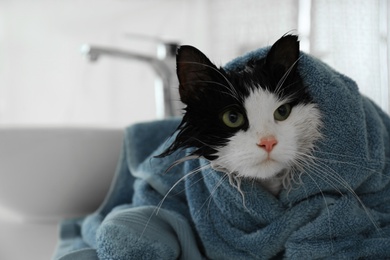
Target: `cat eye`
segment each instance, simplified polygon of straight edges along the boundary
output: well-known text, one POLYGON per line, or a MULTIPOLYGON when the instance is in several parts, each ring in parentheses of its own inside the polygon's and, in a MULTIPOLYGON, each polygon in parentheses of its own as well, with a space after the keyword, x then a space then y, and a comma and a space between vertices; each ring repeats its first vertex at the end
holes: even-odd
POLYGON ((237 128, 243 126, 245 122, 245 118, 243 114, 236 109, 232 108, 227 110, 222 114, 222 122, 227 126, 231 128, 237 128))
POLYGON ((286 120, 289 116, 291 112, 291 108, 292 109, 291 105, 287 103, 287 104, 282 105, 275 110, 274 113, 274 119, 278 121, 282 121, 286 120))

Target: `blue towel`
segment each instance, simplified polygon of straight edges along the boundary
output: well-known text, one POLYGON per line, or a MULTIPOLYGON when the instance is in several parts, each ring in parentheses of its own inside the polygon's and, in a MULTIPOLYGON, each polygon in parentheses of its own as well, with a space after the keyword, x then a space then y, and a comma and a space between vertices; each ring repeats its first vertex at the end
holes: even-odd
MULTIPOLYGON (((201 158, 184 162, 166 171, 175 161, 190 153, 191 149, 179 151, 165 158, 156 158, 172 141, 172 134, 180 121, 176 119, 138 124, 127 128, 122 154, 110 192, 101 207, 94 213, 81 219, 65 221, 61 227, 61 235, 54 259, 277 259, 281 258, 292 259, 379 259, 390 258, 390 173, 389 162, 390 142, 389 137, 390 119, 378 106, 360 94, 355 83, 312 56, 301 53, 298 70, 322 113, 324 139, 319 143, 314 153, 313 163, 302 173, 300 182, 294 183, 290 191, 283 190, 277 198, 252 181, 242 181, 241 186, 243 196, 224 174, 208 167, 208 162, 201 158)), ((263 48, 236 59, 226 65, 225 70, 241 70, 247 59, 264 57, 269 48, 263 48)))

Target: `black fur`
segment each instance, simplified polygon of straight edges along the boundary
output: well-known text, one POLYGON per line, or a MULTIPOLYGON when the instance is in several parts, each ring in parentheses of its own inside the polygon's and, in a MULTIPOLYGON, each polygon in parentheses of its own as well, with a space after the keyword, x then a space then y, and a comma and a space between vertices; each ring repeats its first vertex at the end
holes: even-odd
POLYGON ((299 103, 310 103, 311 99, 297 71, 297 64, 299 60, 299 44, 298 37, 293 35, 287 35, 278 40, 271 48, 266 57, 257 60, 253 59, 248 62, 244 70, 227 72, 222 68, 217 68, 202 52, 191 46, 183 46, 178 49, 177 56, 177 73, 179 81, 179 90, 182 102, 186 105, 184 116, 178 128, 178 134, 175 140, 159 157, 168 155, 179 149, 191 147, 197 148, 193 154, 212 160, 217 158, 215 154, 218 148, 225 145, 230 137, 238 131, 247 131, 249 124, 247 117, 244 125, 239 128, 230 128, 224 125, 221 119, 221 114, 228 107, 233 106, 237 109, 246 117, 246 112, 244 106, 245 98, 249 96, 252 89, 260 87, 277 94, 281 98, 288 96, 292 99, 291 105, 293 106, 299 103))

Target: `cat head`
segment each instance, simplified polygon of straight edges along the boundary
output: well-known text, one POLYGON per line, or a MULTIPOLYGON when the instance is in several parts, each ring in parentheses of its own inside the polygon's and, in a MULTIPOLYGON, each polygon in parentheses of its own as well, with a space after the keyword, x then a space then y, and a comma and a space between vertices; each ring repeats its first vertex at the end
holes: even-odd
POLYGON ((265 57, 249 60, 243 69, 227 71, 214 65, 202 52, 191 46, 183 46, 178 49, 177 56, 177 74, 179 81, 179 91, 182 102, 187 106, 175 140, 163 155, 172 154, 175 150, 191 147, 195 148, 193 154, 208 159, 213 167, 239 177, 246 177, 265 180, 271 178, 294 167, 300 166, 305 158, 309 157, 315 142, 321 136, 319 129, 321 124, 320 113, 310 96, 308 89, 304 86, 297 70, 297 65, 299 61, 299 42, 297 36, 287 35, 278 40, 270 49, 265 57))

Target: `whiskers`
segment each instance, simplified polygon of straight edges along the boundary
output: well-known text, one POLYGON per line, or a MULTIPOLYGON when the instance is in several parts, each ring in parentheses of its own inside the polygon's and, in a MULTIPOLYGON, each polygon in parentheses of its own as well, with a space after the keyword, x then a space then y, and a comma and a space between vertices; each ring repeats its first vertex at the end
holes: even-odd
MULTIPOLYGON (((182 158, 180 158, 173 163, 166 169, 165 173, 167 173, 173 169, 175 167, 189 160, 198 159, 199 157, 200 156, 196 155, 191 154, 191 155, 186 156, 182 158)), ((180 179, 177 183, 175 183, 171 189, 175 187, 176 185, 181 182, 183 177, 184 178, 183 181, 187 175, 192 175, 192 172, 188 173, 190 174, 187 174, 180 179)))
POLYGON ((297 64, 300 59, 300 56, 287 70, 281 78, 277 84, 274 92, 276 93, 280 93, 282 91, 282 87, 285 88, 284 84, 287 79, 291 73, 295 68, 297 64))
MULTIPOLYGON (((212 167, 210 162, 205 160, 205 163, 197 167, 184 175, 177 180, 169 189, 165 194, 160 201, 153 210, 149 217, 141 234, 139 238, 140 239, 142 238, 149 225, 150 222, 154 216, 158 216, 159 212, 162 208, 168 197, 172 196, 176 196, 184 192, 186 188, 190 188, 195 185, 202 181, 211 174, 216 174, 216 171, 205 171, 208 169, 219 170, 212 167), (194 181, 191 181, 191 186, 184 187, 182 190, 177 190, 179 184, 183 182, 188 179, 193 177, 198 174, 202 174, 203 175, 194 181)), ((192 217, 196 218, 200 214, 204 214, 202 212, 205 206, 210 204, 215 194, 222 184, 228 179, 231 185, 237 188, 237 189, 241 194, 244 202, 244 194, 240 188, 241 182, 241 178, 236 178, 234 174, 224 173, 214 186, 210 189, 207 197, 200 207, 197 210, 192 217)), ((181 158, 177 159, 164 173, 167 174, 175 167, 187 161, 191 160, 195 160, 201 157, 197 155, 191 154, 181 158)))
MULTIPOLYGON (((242 200, 243 205, 246 209, 245 200, 245 194, 243 190, 241 188, 242 177, 241 177, 236 174, 237 170, 237 169, 234 168, 229 171, 225 168, 221 167, 220 165, 211 163, 211 167, 215 170, 219 171, 224 173, 224 179, 228 178, 229 182, 230 185, 235 188, 240 193, 242 200)), ((227 158, 228 157, 224 158, 224 156, 219 156, 219 158, 218 159, 223 161, 224 159, 229 159, 227 158)), ((236 156, 239 156, 237 153, 236 156)))
MULTIPOLYGON (((187 173, 176 181, 169 189, 154 209, 150 215, 140 236, 138 239, 141 239, 149 225, 149 224, 153 217, 158 215, 163 206, 164 202, 166 201, 169 196, 175 196, 185 191, 185 187, 183 190, 176 191, 175 194, 172 194, 175 189, 177 189, 178 185, 187 179, 188 179, 195 175, 204 172, 205 169, 211 168, 210 162, 200 166, 187 173)), ((190 160, 199 159, 200 156, 191 154, 186 156, 175 161, 165 172, 165 174, 169 174, 169 172, 175 167, 185 162, 190 160)), ((209 196, 201 208, 206 204, 208 199, 210 202, 214 193, 223 182, 226 177, 225 176, 219 180, 218 184, 214 187, 209 196)), ((203 176, 190 185, 195 185, 201 181, 206 177, 203 176)), ((208 174, 213 174, 213 172, 209 172, 208 174)))
MULTIPOLYGON (((362 171, 368 175, 374 175, 374 177, 387 178, 390 182, 390 177, 377 169, 371 168, 361 163, 356 163, 356 161, 370 162, 365 158, 357 158, 353 156, 329 153, 320 151, 315 151, 313 154, 299 153, 295 161, 297 172, 300 172, 299 178, 299 184, 296 188, 302 188, 305 184, 302 179, 303 175, 307 176, 315 186, 315 189, 311 186, 311 190, 315 190, 323 197, 329 220, 331 215, 327 200, 328 196, 332 197, 336 196, 347 197, 353 198, 363 211, 377 232, 380 233, 380 227, 374 217, 369 207, 364 203, 363 194, 358 194, 356 190, 358 189, 361 182, 350 179, 348 179, 344 172, 339 172, 340 169, 344 169, 345 172, 362 171), (375 174, 379 175, 381 176, 375 176, 375 174)), ((384 161, 380 163, 388 164, 388 161, 384 161)))
MULTIPOLYGON (((359 183, 350 180, 346 174, 339 169, 362 171, 362 174, 373 175, 380 175, 390 182, 390 177, 377 168, 371 168, 370 164, 363 163, 371 160, 363 158, 359 158, 349 155, 336 154, 322 151, 317 148, 307 149, 296 152, 296 156, 289 166, 289 171, 280 176, 285 190, 285 195, 284 199, 294 198, 298 193, 299 201, 307 200, 309 204, 315 196, 317 201, 321 202, 322 197, 324 207, 321 214, 328 223, 324 223, 328 228, 329 241, 331 250, 339 231, 334 225, 335 221, 339 216, 334 213, 336 208, 331 206, 333 202, 341 198, 351 202, 350 207, 352 209, 359 207, 358 213, 363 222, 366 214, 367 222, 367 229, 371 225, 375 228, 368 232, 376 231, 380 236, 381 232, 381 224, 376 220, 376 216, 373 210, 364 198, 364 194, 359 192, 359 183)), ((210 209, 213 201, 214 195, 219 196, 219 188, 228 182, 241 194, 243 206, 250 212, 255 209, 248 209, 245 200, 245 194, 241 186, 244 178, 239 176, 234 172, 239 169, 230 169, 230 172, 219 166, 209 162, 204 161, 199 166, 177 179, 162 198, 151 214, 145 226, 141 238, 153 217, 158 215, 169 196, 176 196, 185 191, 184 189, 194 187, 192 186, 178 189, 180 183, 197 175, 197 178, 192 180, 190 185, 196 185, 212 174, 217 174, 214 170, 225 173, 218 178, 209 189, 207 195, 203 194, 203 201, 197 204, 197 208, 192 210, 192 216, 195 220, 202 214, 207 214, 207 209, 210 209)), ((166 172, 168 174, 175 167, 189 160, 197 160, 200 156, 191 154, 183 158, 180 158, 174 162, 166 172)), ((381 164, 389 164, 389 161, 382 161, 381 164)), ((342 217, 341 219, 336 221, 343 221, 342 217)))

